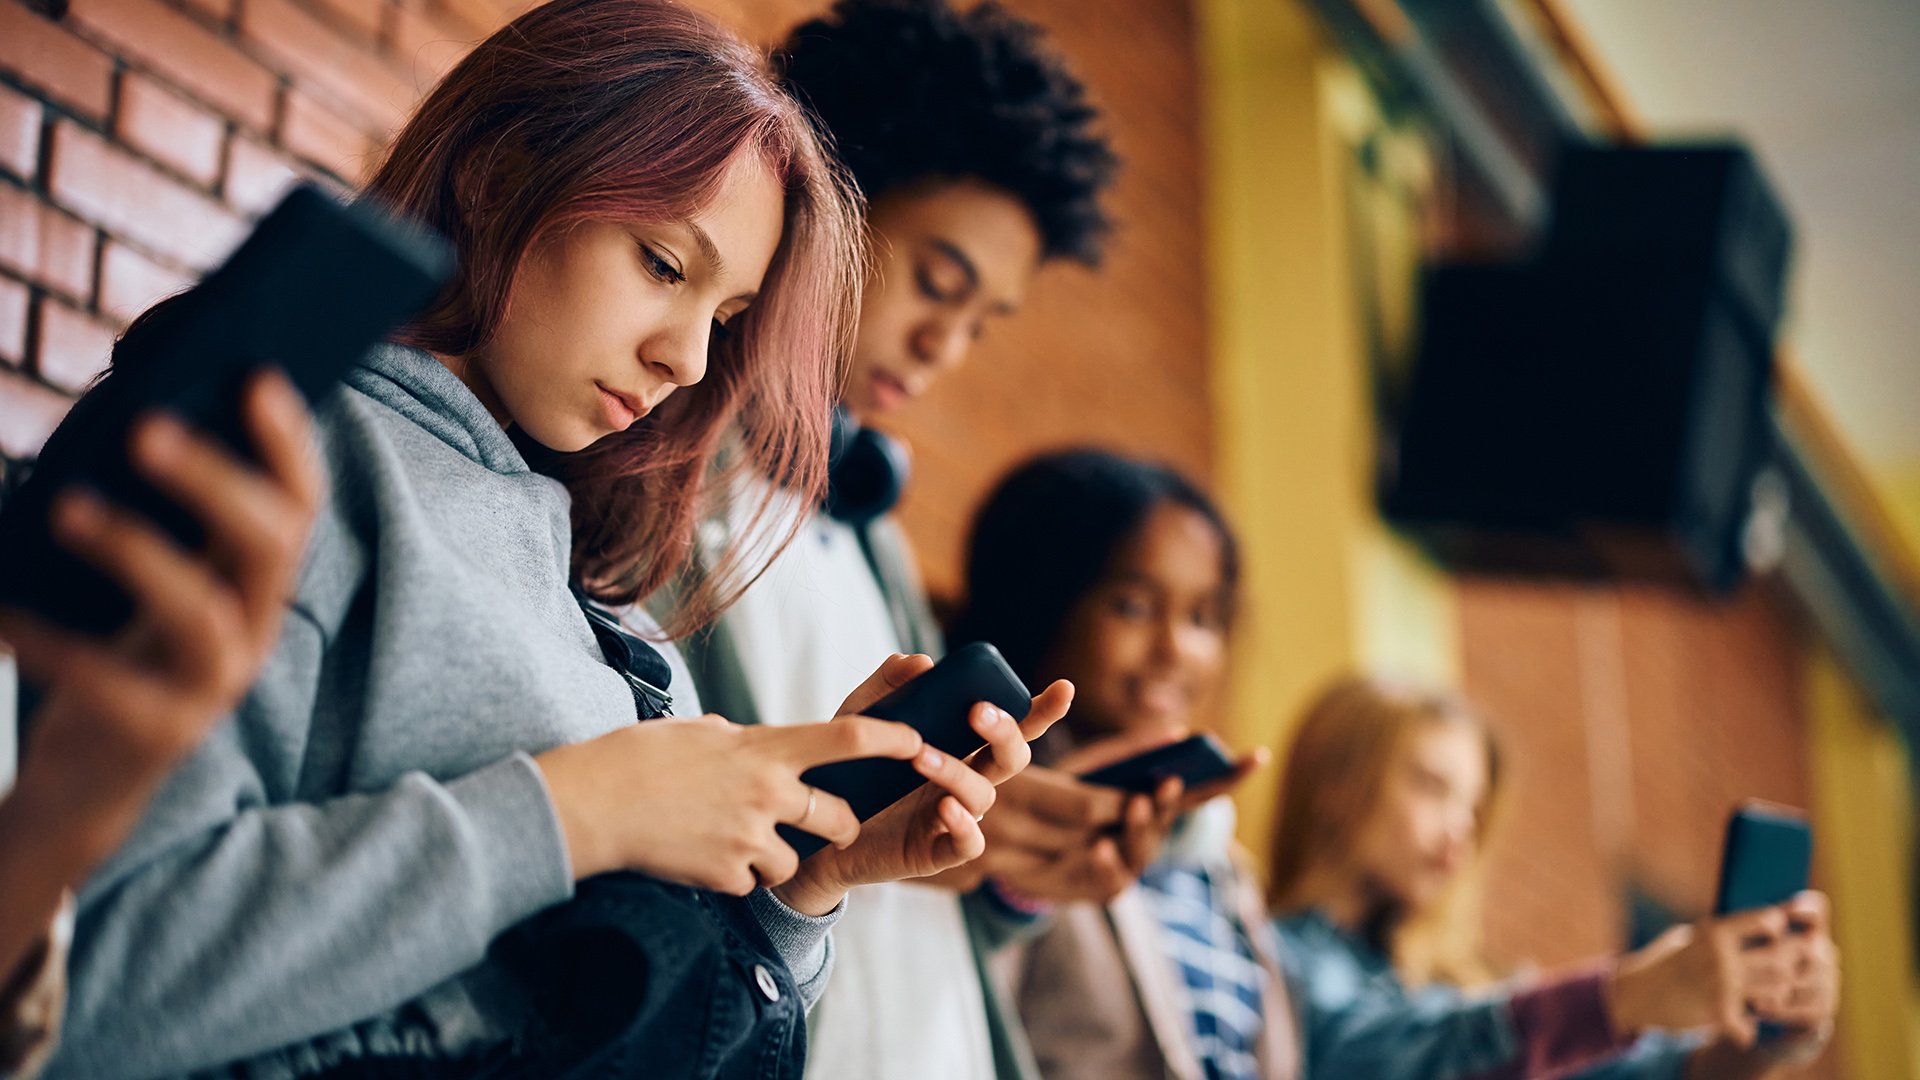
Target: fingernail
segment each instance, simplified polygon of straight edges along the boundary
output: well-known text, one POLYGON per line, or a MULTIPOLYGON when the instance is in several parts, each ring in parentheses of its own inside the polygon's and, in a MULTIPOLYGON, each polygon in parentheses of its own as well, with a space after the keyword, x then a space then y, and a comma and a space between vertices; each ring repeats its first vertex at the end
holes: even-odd
POLYGON ((180 422, 164 415, 157 415, 150 418, 143 426, 141 433, 142 451, 150 464, 159 465, 166 463, 175 457, 182 442, 184 432, 180 422))
POLYGON ((940 767, 942 763, 942 756, 935 748, 927 747, 921 751, 920 760, 925 767, 931 769, 940 767))
POLYGON ((100 524, 104 515, 104 509, 99 498, 86 490, 76 488, 63 493, 56 512, 56 526, 65 532, 74 533, 89 533, 100 524))
POLYGON ((266 404, 270 411, 276 414, 276 419, 289 419, 301 401, 285 375, 276 372, 261 379, 262 391, 266 398, 266 404))

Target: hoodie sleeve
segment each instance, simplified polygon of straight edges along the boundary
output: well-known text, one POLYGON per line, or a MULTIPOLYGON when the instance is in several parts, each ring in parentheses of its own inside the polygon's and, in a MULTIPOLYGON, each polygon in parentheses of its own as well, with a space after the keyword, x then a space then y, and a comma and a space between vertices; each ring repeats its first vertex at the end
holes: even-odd
POLYGON ((323 644, 319 626, 295 613, 237 721, 224 721, 160 791, 128 844, 84 887, 71 966, 66 1041, 50 1066, 49 1078, 171 1075, 231 1061, 346 1025, 408 1000, 481 961, 493 936, 522 918, 571 896, 572 880, 561 831, 539 771, 530 758, 519 753, 447 782, 409 772, 385 790, 316 802, 270 803, 262 762, 285 762, 309 721, 323 644))

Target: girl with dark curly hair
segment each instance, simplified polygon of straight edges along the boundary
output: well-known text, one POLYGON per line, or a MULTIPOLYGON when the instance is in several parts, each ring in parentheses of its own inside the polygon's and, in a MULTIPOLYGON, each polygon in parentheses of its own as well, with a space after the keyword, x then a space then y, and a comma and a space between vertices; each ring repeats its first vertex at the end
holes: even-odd
MULTIPOLYGON (((1195 484, 1170 468, 1100 450, 1082 449, 1043 454, 1015 468, 992 491, 974 519, 967 549, 965 597, 951 629, 954 643, 992 639, 1025 680, 1070 676, 1078 691, 1073 713, 1035 751, 1042 759, 1069 771, 1071 747, 1128 738, 1165 741, 1207 726, 1218 714, 1240 575, 1237 541, 1216 506, 1195 484)), ((1110 1077, 1171 1077, 1186 1080, 1293 1080, 1301 1070, 1292 1009, 1252 865, 1233 840, 1234 809, 1225 792, 1264 758, 1258 753, 1241 758, 1238 776, 1198 790, 1133 886, 1100 903, 1057 905, 1049 926, 1004 957, 1003 974, 1014 993, 1042 1074, 1050 1080, 1103 1080, 1110 1077)))

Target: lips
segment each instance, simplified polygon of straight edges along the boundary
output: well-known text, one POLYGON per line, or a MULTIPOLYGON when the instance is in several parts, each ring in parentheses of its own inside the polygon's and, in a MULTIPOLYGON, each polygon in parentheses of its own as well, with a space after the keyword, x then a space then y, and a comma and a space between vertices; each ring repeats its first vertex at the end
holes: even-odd
POLYGON ((596 382, 596 387, 599 391, 607 420, 615 430, 625 430, 648 412, 651 407, 642 398, 612 390, 603 384, 596 382))
POLYGON ((890 410, 898 407, 916 395, 917 391, 909 387, 905 382, 885 371, 876 369, 870 373, 871 392, 874 405, 879 410, 890 410))
POLYGON ((1177 712, 1185 708, 1188 702, 1188 696, 1184 688, 1178 684, 1167 680, 1143 680, 1135 683, 1132 689, 1137 705, 1145 711, 1161 714, 1177 712))

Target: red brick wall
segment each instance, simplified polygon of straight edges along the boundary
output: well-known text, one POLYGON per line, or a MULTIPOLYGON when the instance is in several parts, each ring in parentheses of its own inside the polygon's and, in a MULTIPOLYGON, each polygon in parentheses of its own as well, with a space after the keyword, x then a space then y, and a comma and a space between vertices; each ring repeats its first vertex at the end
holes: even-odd
MULTIPOLYGON (((1724 603, 1693 599, 1654 589, 1577 587, 1467 581, 1459 589, 1466 691, 1492 714, 1511 762, 1511 780, 1490 841, 1487 932, 1492 950, 1505 965, 1566 963, 1622 948, 1626 931, 1625 885, 1633 881, 1683 918, 1711 909, 1726 814, 1738 800, 1754 796, 1806 808, 1810 799, 1803 686, 1805 651, 1798 614, 1781 591, 1761 584, 1724 603)), ((1831 1059, 1811 1075, 1840 1075, 1831 1059)))
POLYGON ((498 17, 486 0, 456 6, 398 5, 382 0, 318 0, 305 8, 290 0, 75 0, 59 19, 49 18, 47 4, 0 0, 0 458, 31 458, 70 400, 103 366, 113 334, 133 315, 219 259, 297 173, 350 182, 363 175, 385 137, 433 77, 498 17))
MULTIPOLYGON (((112 332, 128 318, 217 259, 296 173, 356 181, 420 91, 506 13, 494 0, 77 0, 58 21, 17 0, 0 0, 0 459, 29 458, 105 358, 112 332)), ((1794 633, 1781 605, 1757 595, 1720 609, 1651 595, 1468 583, 1461 601, 1467 687, 1503 720, 1515 764, 1513 790, 1492 856, 1490 938, 1501 956, 1552 963, 1614 948, 1622 919, 1618 888, 1630 872, 1687 911, 1708 903, 1721 815, 1737 794, 1806 802, 1794 633)), ((1095 20, 1079 0, 1018 0, 1012 5, 1050 27, 1106 107, 1127 166, 1113 203, 1123 224, 1103 273, 1057 268, 1042 276, 1025 315, 992 331, 969 366, 900 421, 916 448, 920 476, 906 513, 936 588, 950 588, 957 570, 961 524, 986 485, 1011 462, 1040 447, 1092 440, 1162 455, 1204 478, 1209 468, 1197 102, 1191 17, 1185 0, 1141 0, 1101 5, 1095 20)), ((770 40, 824 0, 706 0, 702 5, 759 40, 770 40)))
MULTIPOLYGON (((19 0, 0 0, 0 459, 28 458, 105 359, 111 336, 125 320, 218 259, 296 172, 358 180, 419 93, 514 5, 493 0, 79 0, 57 21, 19 0)), ((1137 0, 1104 6, 1097 21, 1071 0, 1027 0, 1013 5, 1053 29, 1110 113, 1113 134, 1129 162, 1114 201, 1123 225, 1103 274, 1058 267, 1041 276, 1025 316, 992 329, 969 366, 898 423, 916 447, 918 478, 905 513, 937 588, 950 589, 957 575, 961 525, 992 478, 1035 448, 1099 441, 1164 456, 1204 477, 1209 466, 1195 76, 1190 18, 1185 0, 1137 0)), ((770 42, 826 0, 696 0, 752 38, 770 42)))
MULTIPOLYGON (((1205 480, 1211 474, 1211 418, 1206 384, 1205 263, 1194 29, 1188 0, 1129 0, 1091 4, 1084 0, 1003 0, 1007 6, 1044 26, 1106 112, 1114 141, 1125 162, 1111 205, 1121 225, 1100 273, 1062 265, 1043 272, 1021 316, 992 326, 967 365, 889 426, 908 438, 914 448, 916 477, 902 511, 933 590, 951 593, 958 581, 966 523, 991 482, 1012 465, 1040 449, 1090 442, 1158 456, 1205 480)), ((802 17, 826 8, 826 0, 694 0, 759 41, 774 41, 802 17)))

